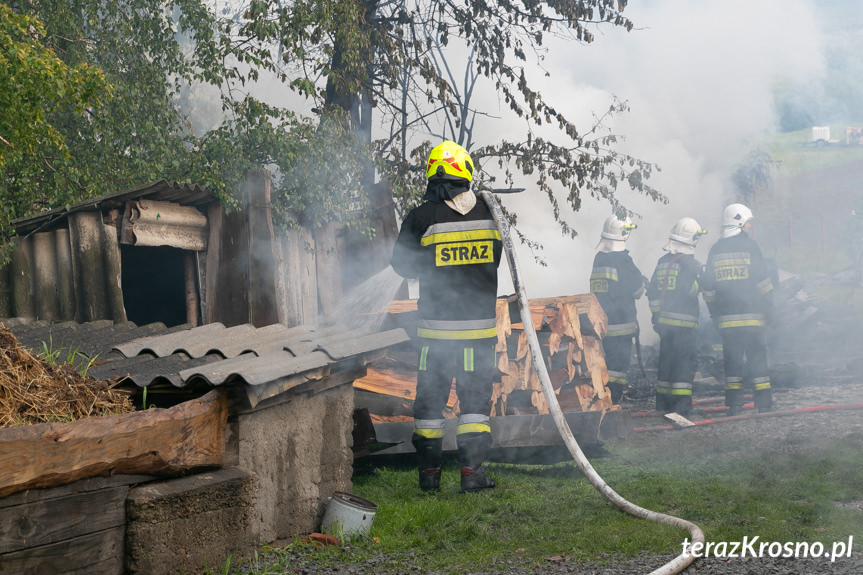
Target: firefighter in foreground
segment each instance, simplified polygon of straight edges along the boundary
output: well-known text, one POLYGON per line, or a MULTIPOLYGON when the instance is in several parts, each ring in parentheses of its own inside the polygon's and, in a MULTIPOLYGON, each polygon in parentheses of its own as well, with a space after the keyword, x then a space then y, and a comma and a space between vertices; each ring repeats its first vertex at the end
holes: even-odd
POLYGON ((772 314, 772 279, 759 245, 748 235, 753 214, 746 205, 735 203, 726 207, 723 214, 723 227, 721 237, 710 250, 702 283, 702 295, 721 336, 723 346, 725 379, 725 402, 729 409, 728 415, 736 415, 742 412, 744 378, 751 380, 754 392, 754 403, 759 412, 771 411, 772 395, 767 356, 766 325, 772 314))
POLYGON ((658 261, 647 290, 647 295, 652 316, 652 324, 660 339, 656 394, 656 409, 660 411, 675 412, 687 416, 692 408, 692 385, 696 368, 697 350, 697 334, 699 315, 699 283, 702 267, 694 255, 696 245, 700 237, 706 233, 694 218, 686 217, 678 221, 671 230, 668 241, 662 248, 667 252, 658 261))
POLYGON ((628 218, 622 220, 613 215, 605 220, 597 249, 590 278, 590 291, 595 294, 608 319, 606 337, 602 340, 609 377, 607 386, 614 404, 619 404, 626 384, 628 369, 631 361, 633 340, 639 334, 635 301, 645 293, 644 277, 633 261, 626 247, 626 241, 637 226, 628 218))
POLYGON ((419 353, 416 396, 413 409, 415 424, 412 441, 417 453, 420 489, 432 492, 440 488, 442 452, 446 424, 443 415, 454 377, 460 410, 456 439, 461 469, 461 490, 465 492, 493 488, 496 483, 485 474, 482 465, 492 442, 489 419, 493 381, 497 373, 495 348, 497 340, 496 324, 497 270, 502 254, 501 237, 488 207, 470 189, 474 168, 472 159, 464 148, 452 141, 445 141, 431 151, 426 168, 428 181, 423 203, 407 213, 395 244, 391 264, 399 276, 419 279, 418 324, 419 353))

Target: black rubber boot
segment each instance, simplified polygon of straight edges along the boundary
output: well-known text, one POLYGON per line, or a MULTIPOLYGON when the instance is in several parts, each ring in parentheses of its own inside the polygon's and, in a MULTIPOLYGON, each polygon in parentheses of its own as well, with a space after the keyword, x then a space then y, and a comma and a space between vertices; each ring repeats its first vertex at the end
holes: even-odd
POLYGON ((495 487, 495 482, 486 475, 482 467, 486 453, 491 446, 492 440, 490 433, 484 432, 480 433, 466 433, 457 435, 457 443, 459 454, 459 461, 461 468, 461 491, 466 493, 495 487))
POLYGON ((772 406, 773 402, 771 389, 767 389, 763 390, 756 390, 753 395, 754 404, 759 413, 769 412, 772 411, 772 406))
POLYGON ((624 384, 618 383, 608 383, 607 388, 610 394, 610 397, 613 404, 618 405, 620 404, 623 394, 624 388, 624 384))
POLYGON ((743 389, 734 389, 728 390, 725 391, 725 403, 729 408, 726 416, 734 416, 742 414, 743 396, 743 389))
POLYGON ((417 452, 417 464, 419 476, 419 487, 423 492, 436 491, 440 489, 441 470, 442 448, 443 438, 427 438, 413 433, 412 442, 417 452))
POLYGON ((422 492, 439 491, 440 489, 441 471, 441 467, 432 468, 419 469, 419 486, 422 492))
POLYGON ((681 395, 679 396, 673 396, 677 399, 675 399, 674 411, 679 414, 683 416, 687 416, 691 413, 692 409, 692 395, 681 395))
POLYGON ((461 493, 471 492, 494 488, 496 484, 493 479, 487 476, 482 467, 477 468, 461 467, 461 493))

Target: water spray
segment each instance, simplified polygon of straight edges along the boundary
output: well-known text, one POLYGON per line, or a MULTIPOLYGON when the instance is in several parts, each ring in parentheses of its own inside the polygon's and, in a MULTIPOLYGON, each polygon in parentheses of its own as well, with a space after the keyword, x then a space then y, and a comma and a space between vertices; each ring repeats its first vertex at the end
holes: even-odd
MULTIPOLYGON (((692 537, 692 543, 704 543, 704 536, 702 531, 696 524, 680 518, 646 509, 632 503, 622 497, 609 486, 594 469, 580 447, 566 421, 549 377, 535 329, 531 321, 523 321, 524 329, 533 362, 538 374, 551 416, 564 442, 579 468, 597 490, 610 502, 631 515, 688 530, 692 537)), ((509 230, 509 225, 493 193, 515 193, 523 191, 523 188, 482 190, 478 194, 488 206, 500 232, 504 250, 506 254, 522 319, 531 317, 528 300, 521 280, 515 252, 509 230)), ((672 575, 680 572, 692 563, 696 557, 684 552, 649 575, 672 575)))

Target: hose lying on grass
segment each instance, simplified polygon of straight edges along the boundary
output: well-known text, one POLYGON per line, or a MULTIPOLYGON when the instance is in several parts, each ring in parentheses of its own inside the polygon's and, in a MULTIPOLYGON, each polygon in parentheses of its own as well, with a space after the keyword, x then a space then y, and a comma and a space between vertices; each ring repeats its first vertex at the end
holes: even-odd
MULTIPOLYGON (((516 292, 525 333, 528 342, 533 364, 536 368, 553 420, 567 447, 581 471, 595 488, 609 501, 622 510, 634 516, 658 522, 688 530, 692 537, 692 543, 704 543, 703 531, 695 523, 669 515, 645 509, 626 500, 611 488, 594 469, 579 446, 564 417, 545 365, 538 339, 532 323, 529 305, 522 282, 506 218, 494 197, 489 191, 483 190, 479 194, 488 206, 499 229, 509 265, 514 288, 516 292)), ((672 575, 680 572, 692 563, 696 557, 684 552, 649 575, 672 575)))

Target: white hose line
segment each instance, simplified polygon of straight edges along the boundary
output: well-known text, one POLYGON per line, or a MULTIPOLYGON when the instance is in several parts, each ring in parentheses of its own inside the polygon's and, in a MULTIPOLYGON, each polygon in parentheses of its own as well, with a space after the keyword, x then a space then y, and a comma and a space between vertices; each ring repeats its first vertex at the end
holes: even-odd
MULTIPOLYGON (((507 257, 515 290, 517 295, 521 316, 533 363, 536 368, 550 412, 558 430, 579 468, 597 490, 609 501, 622 510, 634 516, 658 522, 688 530, 692 537, 691 543, 704 543, 704 536, 702 531, 696 524, 680 518, 646 509, 626 500, 610 487, 595 470, 581 449, 564 417, 548 374, 537 336, 531 318, 530 308, 525 291, 520 278, 519 270, 509 230, 509 225, 498 203, 490 192, 483 190, 480 195, 489 207, 500 232, 507 257)), ((648 575, 671 575, 679 573, 691 564, 696 558, 692 555, 683 553, 648 575)))

